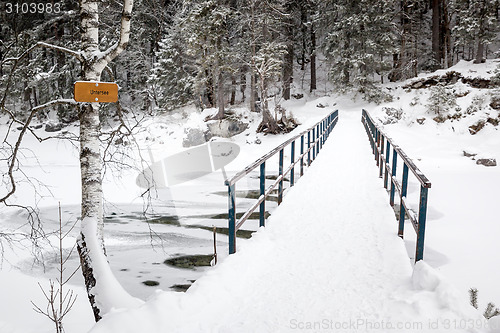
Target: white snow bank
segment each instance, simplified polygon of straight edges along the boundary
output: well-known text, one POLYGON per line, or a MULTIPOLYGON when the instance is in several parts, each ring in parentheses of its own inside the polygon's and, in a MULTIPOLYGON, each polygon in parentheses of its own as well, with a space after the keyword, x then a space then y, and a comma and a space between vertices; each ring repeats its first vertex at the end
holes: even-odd
MULTIPOLYGON (((463 301, 463 299, 455 288, 449 284, 447 280, 439 273, 425 262, 423 261, 419 261, 415 265, 412 277, 412 282, 415 289, 420 290, 424 293, 429 292, 435 304, 437 304, 443 312, 450 312, 461 318, 469 318, 473 320, 480 320, 485 324, 487 321, 471 306, 463 301)), ((485 326, 476 326, 475 328, 482 328, 485 326)))
MULTIPOLYGON (((47 318, 40 314, 35 313, 33 309, 32 301, 41 308, 45 310, 47 303, 40 288, 37 283, 39 282, 46 292, 48 290, 49 284, 47 280, 43 278, 34 279, 21 273, 16 268, 8 269, 9 265, 4 262, 0 271, 0 294, 3 305, 0 312, 0 332, 5 333, 50 333, 54 332, 54 327, 47 318)), ((78 297, 75 304, 64 320, 63 322, 66 332, 81 333, 88 331, 91 327, 93 320, 92 312, 88 302, 87 296, 84 288, 70 285, 66 285, 65 290, 73 290, 78 297)))

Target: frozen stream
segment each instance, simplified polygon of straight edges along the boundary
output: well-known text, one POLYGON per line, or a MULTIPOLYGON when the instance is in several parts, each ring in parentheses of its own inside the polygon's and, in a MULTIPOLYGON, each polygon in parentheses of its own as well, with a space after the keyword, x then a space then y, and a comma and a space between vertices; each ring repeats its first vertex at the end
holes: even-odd
MULTIPOLYGON (((145 300, 158 289, 184 291, 210 267, 208 265, 214 254, 214 243, 213 226, 217 227, 216 244, 219 262, 228 255, 227 218, 227 193, 225 187, 221 186, 220 175, 213 174, 184 186, 168 189, 157 190, 151 201, 125 205, 106 203, 105 224, 105 245, 110 264, 117 278, 130 294, 145 300), (180 260, 181 268, 165 262, 168 260, 180 260), (152 203, 152 207, 147 208, 148 213, 144 214, 145 204, 152 203)), ((34 261, 32 257, 22 259, 18 263, 19 269, 30 275, 55 279, 57 275, 58 255, 57 248, 52 248, 45 242, 42 261, 34 261)), ((48 233, 58 230, 58 207, 47 207, 40 210, 44 229, 48 233)), ((255 177, 251 177, 246 186, 242 186, 237 193, 239 213, 252 202, 257 193, 244 187, 255 188, 255 177)), ((68 231, 78 218, 79 205, 62 206, 63 231, 68 231)), ((251 232, 257 230, 258 222, 255 218, 247 222, 238 236, 239 242, 251 236, 251 232)), ((66 273, 68 277, 79 265, 79 259, 75 249, 66 265, 66 273)), ((74 243, 79 231, 78 222, 63 244, 67 252, 74 243)), ((70 284, 82 285, 84 281, 80 272, 71 278, 70 284)), ((12 223, 20 223, 27 218, 23 214, 11 217, 12 223)), ((59 240, 52 234, 48 239, 53 246, 57 246, 59 240)), ((271 197, 267 207, 271 210, 276 206, 275 199, 271 197)))

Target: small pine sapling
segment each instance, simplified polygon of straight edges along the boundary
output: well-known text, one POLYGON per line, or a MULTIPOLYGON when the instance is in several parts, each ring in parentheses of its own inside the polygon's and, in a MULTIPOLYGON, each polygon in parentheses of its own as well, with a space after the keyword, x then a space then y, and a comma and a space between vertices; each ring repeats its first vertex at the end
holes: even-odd
POLYGON ((500 310, 497 308, 496 307, 494 303, 490 302, 487 306, 483 315, 486 319, 490 319, 496 316, 500 315, 500 310))
MULTIPOLYGON (((483 315, 488 320, 496 316, 500 316, 500 309, 496 308, 495 304, 491 302, 490 301, 487 305, 483 315)), ((470 288, 469 291, 470 304, 476 309, 478 309, 478 292, 477 288, 470 288)))
POLYGON ((444 86, 442 85, 436 85, 430 89, 430 95, 428 101, 427 108, 429 112, 434 113, 438 115, 441 115, 447 112, 452 108, 457 106, 455 94, 444 86))
POLYGON ((478 309, 478 292, 477 288, 470 288, 469 291, 470 300, 470 304, 476 309, 478 309))

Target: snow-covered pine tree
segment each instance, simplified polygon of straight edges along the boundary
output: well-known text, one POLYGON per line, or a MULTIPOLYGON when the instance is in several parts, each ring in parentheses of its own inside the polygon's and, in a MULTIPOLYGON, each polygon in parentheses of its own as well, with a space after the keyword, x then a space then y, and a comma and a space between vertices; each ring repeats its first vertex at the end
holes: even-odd
POLYGON ((280 129, 275 118, 269 110, 268 102, 271 88, 274 88, 272 95, 281 94, 283 85, 278 83, 282 78, 284 57, 287 52, 287 45, 282 36, 286 26, 287 15, 285 9, 283 0, 278 1, 262 0, 242 0, 239 7, 244 33, 243 40, 247 47, 245 63, 249 67, 251 80, 250 105, 251 111, 256 110, 256 105, 260 104, 260 110, 262 113, 262 120, 257 130, 269 133, 279 133, 280 129), (256 101, 258 94, 260 99, 260 103, 256 101))
POLYGON ((296 1, 290 0, 285 2, 285 8, 286 13, 285 17, 283 21, 283 30, 284 42, 286 45, 286 52, 284 56, 283 67, 283 88, 282 95, 285 100, 289 100, 291 92, 291 84, 293 80, 294 52, 294 48, 296 31, 296 27, 300 25, 300 20, 297 20, 297 15, 293 14, 299 13, 298 8, 296 1))
POLYGON ((435 70, 441 68, 446 68, 452 65, 452 57, 453 51, 451 47, 451 15, 453 12, 453 7, 450 6, 450 2, 453 2, 454 0, 449 1, 445 0, 431 0, 432 20, 432 69, 435 70))
POLYGON ((397 33, 399 41, 398 46, 398 52, 393 55, 393 69, 389 77, 390 81, 404 80, 417 76, 420 70, 431 70, 435 64, 432 57, 431 38, 432 34, 431 27, 431 19, 428 14, 429 10, 429 1, 425 0, 402 0, 400 1, 395 1, 395 23, 397 27, 397 33))
POLYGON ((228 32, 228 20, 232 13, 228 4, 223 1, 209 0, 201 1, 185 0, 185 7, 186 13, 180 25, 186 44, 186 54, 194 60, 194 66, 196 75, 194 87, 197 95, 206 100, 205 104, 210 107, 218 106, 218 113, 211 118, 216 119, 223 119, 225 110, 225 96, 224 91, 225 81, 230 71, 228 66, 232 63, 230 59, 232 55, 228 42, 229 37, 228 32))
POLYGON ((428 101, 427 108, 429 112, 434 113, 442 117, 452 108, 456 107, 456 97, 454 93, 444 85, 438 84, 430 89, 430 95, 428 101))
POLYGON ((179 24, 178 23, 179 17, 177 16, 172 24, 167 31, 166 37, 159 43, 159 50, 156 54, 156 61, 153 67, 149 80, 151 94, 153 95, 158 107, 162 110, 169 111, 194 101, 195 96, 194 92, 194 88, 196 73, 195 63, 193 58, 187 56, 186 51, 186 44, 179 24))
MULTIPOLYGON (((66 92, 71 90, 79 69, 78 62, 72 61, 72 57, 54 48, 42 47, 34 49, 26 55, 26 62, 15 70, 3 102, 14 114, 22 119, 26 119, 30 109, 42 105, 55 97, 60 99, 66 92)), ((74 37, 74 33, 78 30, 76 4, 69 3, 64 6, 57 7, 57 14, 53 11, 23 15, 8 15, 4 10, 0 14, 0 87, 5 88, 6 81, 9 77, 12 62, 6 59, 14 58, 33 45, 33 41, 48 43, 55 45, 65 45, 65 47, 75 49, 78 42, 74 37)), ((64 121, 69 121, 77 119, 77 113, 74 109, 58 105, 57 107, 59 118, 64 121)), ((36 116, 41 119, 45 118, 45 114, 42 110, 36 116)), ((1 89, 2 94, 7 90, 1 89)))
MULTIPOLYGON (((119 57, 110 65, 121 88, 121 95, 128 98, 120 100, 123 105, 133 104, 135 110, 140 108, 142 112, 151 112, 155 105, 155 97, 149 88, 150 84, 148 81, 154 64, 156 60, 156 54, 159 50, 160 42, 166 35, 166 31, 172 27, 173 23, 173 17, 179 6, 178 1, 148 0, 146 1, 137 1, 134 5, 134 23, 131 27, 131 39, 126 51, 127 57, 119 57)), ((112 25, 111 21, 108 25, 112 25)))
POLYGON ((474 63, 481 63, 486 56, 487 47, 496 37, 496 33, 499 30, 498 25, 497 13, 499 4, 499 0, 455 0, 453 3, 457 12, 455 25, 452 30, 455 37, 455 46, 461 50, 461 57, 464 59, 474 59, 474 63))
POLYGON ((376 74, 382 75, 386 74, 389 68, 389 55, 395 52, 395 28, 392 22, 393 12, 393 0, 376 1, 360 0, 353 1, 343 0, 333 3, 327 2, 321 3, 319 11, 320 15, 321 29, 325 35, 324 48, 325 54, 333 64, 330 74, 333 81, 338 88, 345 89, 352 87, 359 87, 363 90, 373 82, 376 74))
POLYGON ((286 0, 284 4, 285 13, 282 25, 283 29, 284 42, 288 48, 284 58, 283 69, 283 98, 286 100, 290 98, 290 89, 293 79, 295 60, 300 66, 300 70, 304 71, 308 66, 310 70, 310 77, 309 88, 310 92, 316 89, 316 28, 315 21, 317 18, 317 0, 286 0))
POLYGON ((475 22, 474 24, 475 19, 469 14, 469 0, 453 0, 451 3, 456 14, 454 18, 454 25, 452 29, 454 40, 454 45, 456 57, 457 58, 469 60, 473 59, 475 34, 473 33, 475 22))

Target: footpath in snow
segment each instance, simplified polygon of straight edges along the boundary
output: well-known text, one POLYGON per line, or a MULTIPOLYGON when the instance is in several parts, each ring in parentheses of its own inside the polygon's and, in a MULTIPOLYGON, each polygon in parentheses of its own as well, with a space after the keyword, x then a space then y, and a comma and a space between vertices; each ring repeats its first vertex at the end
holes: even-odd
POLYGON ((255 332, 321 331, 354 332, 362 331, 427 332, 480 331, 484 324, 479 314, 455 294, 455 290, 424 262, 413 265, 409 258, 402 240, 397 237, 397 226, 394 213, 388 203, 388 197, 383 188, 364 129, 360 121, 361 112, 341 112, 338 123, 315 161, 305 174, 288 193, 282 204, 267 221, 267 227, 259 230, 249 241, 239 243, 237 253, 229 257, 202 277, 184 294, 160 291, 140 308, 128 310, 118 310, 107 315, 93 328, 92 333, 117 332, 255 332))

